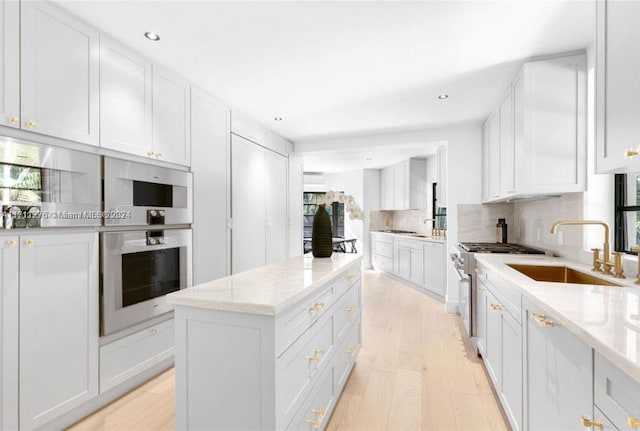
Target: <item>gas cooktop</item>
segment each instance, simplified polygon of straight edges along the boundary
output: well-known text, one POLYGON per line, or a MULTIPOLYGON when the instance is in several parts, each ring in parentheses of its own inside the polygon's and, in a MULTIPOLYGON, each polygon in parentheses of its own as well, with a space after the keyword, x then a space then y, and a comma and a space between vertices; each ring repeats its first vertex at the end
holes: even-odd
POLYGON ((544 254, 544 251, 539 250, 514 243, 478 243, 467 242, 463 243, 459 243, 459 247, 466 252, 475 253, 492 253, 515 254, 544 254))

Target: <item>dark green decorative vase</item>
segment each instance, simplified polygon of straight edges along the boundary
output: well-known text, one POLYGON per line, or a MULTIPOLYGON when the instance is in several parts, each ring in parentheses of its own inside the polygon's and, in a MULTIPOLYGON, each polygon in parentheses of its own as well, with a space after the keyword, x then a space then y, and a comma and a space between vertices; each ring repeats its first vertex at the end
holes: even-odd
POLYGON ((332 239, 332 229, 330 217, 326 209, 324 204, 320 204, 314 218, 312 228, 312 252, 313 256, 318 258, 329 257, 332 255, 333 248, 332 239))

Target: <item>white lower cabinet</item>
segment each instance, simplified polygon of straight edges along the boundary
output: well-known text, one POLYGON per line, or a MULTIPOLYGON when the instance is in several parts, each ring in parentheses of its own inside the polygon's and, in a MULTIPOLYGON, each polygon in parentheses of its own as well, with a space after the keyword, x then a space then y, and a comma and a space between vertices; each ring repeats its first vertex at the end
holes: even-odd
POLYGON ((488 293, 486 288, 483 284, 479 283, 477 289, 477 293, 474 312, 476 313, 476 346, 480 354, 484 357, 486 354, 487 319, 487 303, 488 293))
POLYGON ((8 270, 19 271, 19 416, 20 430, 30 430, 43 425, 98 395, 98 342, 99 338, 98 251, 98 233, 64 233, 62 234, 26 235, 19 237, 20 266, 8 270))
POLYGON ((409 240, 400 240, 396 239, 394 246, 394 271, 398 276, 419 286, 423 285, 423 249, 422 242, 409 240))
POLYGON ((525 353, 524 370, 524 386, 526 391, 525 406, 525 429, 550 431, 555 430, 583 430, 581 418, 592 419, 593 409, 593 353, 591 348, 555 320, 553 316, 544 313, 541 309, 525 301, 524 342, 525 353))
POLYGON ((640 384, 599 354, 596 352, 594 356, 594 401, 596 414, 593 420, 604 423, 604 429, 610 429, 629 430, 640 429, 640 384))
POLYGON ((432 292, 444 297, 446 287, 445 270, 446 266, 445 261, 445 244, 433 242, 424 242, 423 246, 424 248, 423 287, 432 292))
POLYGON ((0 243, 0 262, 1 266, 0 277, 0 430, 18 430, 18 391, 19 385, 17 372, 19 359, 18 345, 19 303, 19 286, 18 282, 19 276, 19 250, 18 243, 19 239, 16 235, 9 237, 2 237, 0 243))
POLYGON ((100 347, 100 393, 104 393, 110 389, 172 356, 174 351, 174 320, 171 319, 100 347))
POLYGON ((602 424, 602 428, 597 427, 603 431, 619 431, 619 429, 612 423, 609 420, 597 407, 594 407, 594 421, 598 423, 602 424))

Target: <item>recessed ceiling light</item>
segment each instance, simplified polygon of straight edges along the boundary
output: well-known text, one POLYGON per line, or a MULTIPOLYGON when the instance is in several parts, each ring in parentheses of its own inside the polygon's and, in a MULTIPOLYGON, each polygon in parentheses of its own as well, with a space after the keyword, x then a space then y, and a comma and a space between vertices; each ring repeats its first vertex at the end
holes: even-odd
POLYGON ((284 119, 281 117, 274 117, 274 120, 277 121, 281 121, 284 119))
POLYGON ((144 35, 146 38, 152 41, 158 41, 160 40, 160 36, 157 34, 153 32, 145 32, 144 35))
POLYGON ((443 100, 445 100, 449 98, 449 95, 447 94, 442 94, 438 96, 438 99, 443 100))
POLYGON ((373 159, 370 157, 366 157, 365 161, 366 159, 366 161, 370 161, 373 159))

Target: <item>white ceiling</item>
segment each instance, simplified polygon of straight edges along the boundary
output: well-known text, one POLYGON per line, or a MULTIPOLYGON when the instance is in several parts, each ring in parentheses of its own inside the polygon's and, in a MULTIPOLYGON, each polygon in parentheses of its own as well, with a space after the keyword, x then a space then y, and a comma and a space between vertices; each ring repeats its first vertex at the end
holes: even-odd
POLYGON ((79 1, 57 0, 67 9, 157 62, 171 68, 268 127, 295 141, 329 136, 442 126, 478 120, 487 116, 524 58, 587 47, 592 43, 595 24, 595 3, 591 1, 484 1, 366 2, 282 1, 278 2, 156 1, 79 1), (143 36, 144 31, 154 31, 162 37, 160 43, 149 42, 143 36), (439 101, 436 96, 448 92, 449 100, 439 101), (284 117, 282 122, 273 121, 274 116, 284 117))

